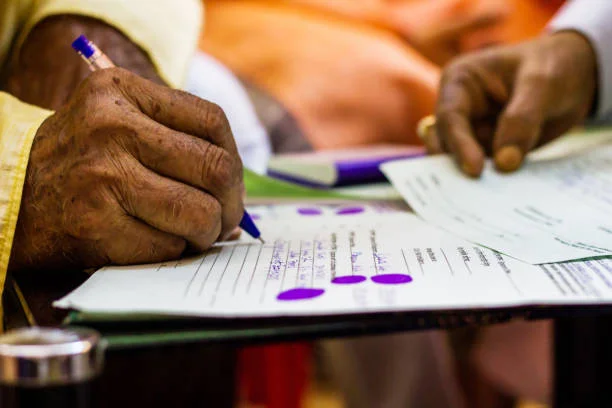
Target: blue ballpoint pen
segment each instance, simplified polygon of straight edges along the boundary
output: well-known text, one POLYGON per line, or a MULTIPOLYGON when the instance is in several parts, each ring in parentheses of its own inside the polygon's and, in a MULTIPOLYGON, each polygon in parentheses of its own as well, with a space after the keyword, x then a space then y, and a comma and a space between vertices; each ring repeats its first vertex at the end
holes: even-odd
MULTIPOLYGON (((80 35, 72 44, 72 46, 83 59, 85 60, 92 71, 100 69, 110 68, 115 66, 109 58, 92 42, 87 39, 85 35, 80 35)), ((261 237, 261 233, 246 210, 245 210, 239 226, 251 236, 254 238, 259 240, 263 243, 266 243, 261 237)))

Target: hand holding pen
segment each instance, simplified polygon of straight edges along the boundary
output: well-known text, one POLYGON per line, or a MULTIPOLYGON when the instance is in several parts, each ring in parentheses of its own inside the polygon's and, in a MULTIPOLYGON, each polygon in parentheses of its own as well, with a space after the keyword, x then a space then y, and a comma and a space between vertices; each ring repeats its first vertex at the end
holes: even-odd
MULTIPOLYGON (((114 67, 114 65, 110 59, 94 44, 83 35, 82 35, 73 42, 73 47, 86 62, 92 71, 114 67)), ((261 234, 249 214, 245 210, 240 223, 240 227, 248 233, 248 234, 264 243, 261 234)))
POLYGON ((94 72, 79 86, 66 105, 45 120, 37 131, 30 155, 10 270, 31 269, 43 264, 48 268, 93 268, 109 264, 126 264, 156 262, 179 258, 187 246, 203 250, 232 233, 244 216, 242 167, 227 119, 219 107, 187 93, 160 86, 120 68, 106 68, 94 72))

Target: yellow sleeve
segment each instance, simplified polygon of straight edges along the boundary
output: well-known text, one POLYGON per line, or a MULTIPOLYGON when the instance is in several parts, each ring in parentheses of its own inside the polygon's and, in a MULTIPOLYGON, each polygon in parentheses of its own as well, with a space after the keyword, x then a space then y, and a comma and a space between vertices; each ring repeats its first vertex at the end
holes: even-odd
MULTIPOLYGON (((41 124, 52 112, 30 105, 23 103, 6 93, 0 92, 0 300, 4 288, 13 239, 20 207, 23 186, 32 142, 37 130, 41 124)), ((2 305, 0 301, 0 323, 2 316, 2 305)), ((2 324, 0 324, 0 332, 2 332, 2 324)))
POLYGON ((201 0, 43 0, 39 0, 20 34, 18 45, 22 43, 33 26, 46 17, 61 14, 76 14, 99 19, 116 28, 147 52, 162 78, 173 87, 181 87, 185 78, 189 63, 197 47, 203 13, 201 0))

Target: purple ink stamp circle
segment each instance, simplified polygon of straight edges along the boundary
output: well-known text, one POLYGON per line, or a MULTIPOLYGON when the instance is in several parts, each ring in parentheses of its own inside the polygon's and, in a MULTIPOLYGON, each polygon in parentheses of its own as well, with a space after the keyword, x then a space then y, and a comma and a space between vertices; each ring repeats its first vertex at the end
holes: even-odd
POLYGON ((401 274, 383 274, 379 275, 371 276, 371 280, 376 283, 381 284, 395 285, 398 284, 406 284, 412 282, 413 278, 409 275, 401 274))
POLYGON ((324 213, 320 209, 312 207, 300 207, 302 208, 298 208, 297 212, 301 215, 308 216, 316 216, 321 215, 324 213))
POLYGON ((348 275, 346 276, 341 276, 335 277, 332 281, 333 284, 347 285, 360 283, 368 279, 364 276, 358 275, 348 275))
POLYGON ((364 207, 356 206, 354 207, 345 207, 338 210, 336 212, 337 215, 351 215, 363 213, 366 209, 364 207))
POLYGON ((279 293, 277 296, 277 300, 284 301, 291 301, 312 299, 321 296, 325 292, 324 289, 308 288, 295 288, 279 293))

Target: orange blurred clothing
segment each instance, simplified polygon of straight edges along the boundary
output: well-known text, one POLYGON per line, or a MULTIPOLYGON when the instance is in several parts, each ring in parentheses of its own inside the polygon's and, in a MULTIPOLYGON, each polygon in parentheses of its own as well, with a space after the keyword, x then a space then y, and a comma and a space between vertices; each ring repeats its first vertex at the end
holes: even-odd
POLYGON ((420 49, 417 39, 425 33, 447 30, 457 24, 464 29, 451 32, 458 35, 461 46, 457 51, 463 52, 494 43, 503 44, 514 43, 531 38, 540 33, 555 12, 564 4, 566 0, 291 0, 290 3, 309 7, 313 10, 321 11, 355 19, 387 29, 403 37, 422 53, 427 50, 420 49))
POLYGON ((212 0, 207 2, 206 28, 200 45, 239 75, 265 89, 277 98, 293 113, 310 142, 318 149, 386 142, 403 143, 419 143, 414 129, 418 120, 433 111, 440 70, 406 45, 404 41, 389 32, 356 21, 339 18, 334 14, 308 13, 305 9, 258 1, 234 1, 212 0))
MULTIPOLYGON (((517 43, 534 37, 541 33, 546 24, 565 2, 565 0, 504 0, 508 9, 508 14, 506 18, 498 24, 490 28, 481 30, 464 38, 462 47, 464 52, 492 44, 502 44, 517 43)), ((474 0, 474 7, 479 7, 478 3, 482 3, 487 0, 474 0)))
POLYGON ((441 66, 459 53, 495 42, 512 42, 537 33, 555 11, 561 0, 207 0, 206 22, 200 45, 202 49, 220 60, 238 75, 271 93, 293 113, 308 139, 316 149, 324 149, 376 143, 420 143, 415 130, 418 120, 434 111, 441 66))

